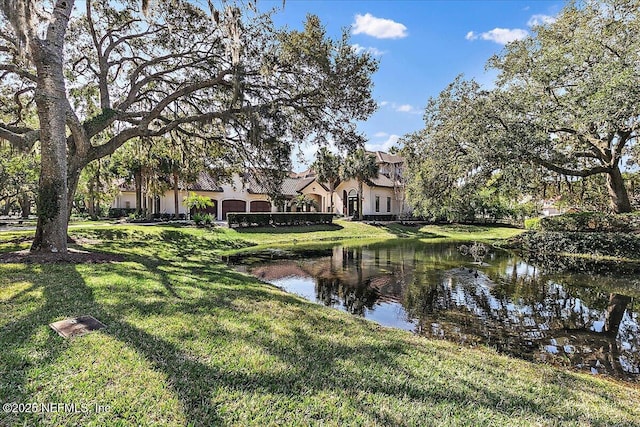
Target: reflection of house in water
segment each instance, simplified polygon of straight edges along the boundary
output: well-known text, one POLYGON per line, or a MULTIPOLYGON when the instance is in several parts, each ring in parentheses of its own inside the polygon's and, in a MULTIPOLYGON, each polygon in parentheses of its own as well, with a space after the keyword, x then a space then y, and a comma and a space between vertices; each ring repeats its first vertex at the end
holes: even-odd
POLYGON ((364 315, 365 310, 374 310, 376 305, 382 303, 400 303, 402 299, 403 288, 401 280, 402 276, 393 267, 391 251, 379 250, 371 252, 361 247, 355 248, 335 247, 331 257, 322 257, 311 260, 281 261, 251 269, 252 274, 266 281, 273 282, 289 277, 314 278, 315 284, 316 299, 325 305, 332 306, 342 304, 345 310, 353 314, 364 315), (381 271, 381 265, 389 268, 381 271))
POLYGON ((291 261, 285 261, 275 264, 265 265, 254 268, 251 270, 251 274, 265 281, 269 282, 279 280, 288 277, 309 277, 310 275, 298 265, 298 263, 291 261))

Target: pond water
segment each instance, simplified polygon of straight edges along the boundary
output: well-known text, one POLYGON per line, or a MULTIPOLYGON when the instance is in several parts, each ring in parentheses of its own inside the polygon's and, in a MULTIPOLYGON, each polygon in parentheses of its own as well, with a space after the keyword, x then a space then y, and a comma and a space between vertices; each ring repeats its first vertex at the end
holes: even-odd
POLYGON ((430 243, 404 240, 351 248, 339 246, 311 255, 298 253, 296 259, 256 260, 236 268, 312 301, 376 321, 383 325, 408 330, 429 337, 449 340, 466 345, 487 345, 504 353, 529 360, 565 366, 597 374, 608 374, 625 380, 638 381, 640 372, 640 318, 636 301, 640 286, 640 277, 601 276, 593 274, 548 274, 511 253, 491 248, 485 257, 461 248, 461 243, 430 243))

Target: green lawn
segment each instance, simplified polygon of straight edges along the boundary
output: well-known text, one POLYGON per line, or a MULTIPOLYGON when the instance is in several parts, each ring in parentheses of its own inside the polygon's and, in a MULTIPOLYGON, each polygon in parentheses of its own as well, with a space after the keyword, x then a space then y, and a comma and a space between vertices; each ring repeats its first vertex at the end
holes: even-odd
MULTIPOLYGON (((84 249, 124 254, 123 262, 103 264, 0 264, 0 402, 85 404, 86 411, 37 414, 0 413, 0 425, 217 425, 565 425, 640 426, 640 390, 637 386, 533 364, 500 355, 486 348, 469 349, 391 329, 298 298, 232 270, 219 261, 218 255, 252 245, 279 245, 340 238, 381 239, 412 231, 338 222, 339 229, 291 230, 275 233, 221 229, 210 231, 190 228, 125 226, 75 229, 72 233, 84 249), (50 321, 90 313, 108 325, 105 330, 65 341, 48 328, 50 321), (96 404, 109 409, 95 411, 96 404)), ((20 233, 0 234, 0 251, 29 245, 20 233)), ((412 229, 419 238, 437 237, 438 228, 412 229)))
MULTIPOLYGON (((211 248, 215 253, 224 255, 270 247, 286 248, 324 246, 340 241, 360 244, 365 241, 382 240, 394 238, 415 238, 425 240, 436 240, 449 239, 469 241, 479 240, 486 241, 510 238, 524 231, 519 229, 503 227, 458 225, 407 226, 396 224, 373 226, 362 223, 338 220, 331 225, 322 225, 303 227, 228 229, 223 226, 210 229, 186 227, 170 224, 159 226, 123 225, 114 226, 104 222, 74 224, 70 229, 71 236, 95 235, 94 229, 104 229, 104 233, 97 237, 116 238, 120 235, 129 235, 133 233, 143 233, 154 235, 167 230, 179 231, 185 235, 196 236, 213 242, 211 248)), ((17 231, 15 232, 0 232, 0 253, 28 248, 29 239, 33 236, 33 231, 17 231)))

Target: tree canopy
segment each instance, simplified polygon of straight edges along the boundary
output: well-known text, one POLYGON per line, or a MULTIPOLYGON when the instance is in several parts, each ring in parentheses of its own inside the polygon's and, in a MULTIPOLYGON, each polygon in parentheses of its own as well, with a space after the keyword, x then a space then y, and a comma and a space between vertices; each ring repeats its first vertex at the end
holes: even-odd
POLYGON ((64 251, 69 210, 82 168, 92 161, 112 153, 128 141, 140 141, 174 132, 188 139, 201 139, 214 149, 216 162, 246 168, 250 166, 265 171, 283 171, 288 169, 292 144, 315 138, 349 142, 357 139, 354 120, 365 120, 376 108, 371 96, 371 76, 378 64, 369 54, 354 51, 346 34, 339 40, 329 39, 317 17, 309 16, 302 31, 276 29, 269 14, 257 13, 251 2, 239 7, 227 6, 212 15, 184 0, 157 0, 147 17, 141 14, 139 0, 87 0, 84 10, 72 15, 74 0, 55 0, 47 11, 44 2, 32 0, 25 2, 1 1, 0 8, 6 20, 0 20, 0 70, 3 74, 2 92, 12 94, 0 122, 0 136, 15 146, 28 147, 40 143, 42 156, 39 203, 39 224, 33 249, 64 251), (38 124, 30 125, 24 118, 37 112, 38 124))
POLYGON ((629 212, 631 206, 621 171, 625 156, 632 155, 640 121, 640 19, 637 1, 622 0, 570 2, 559 14, 554 22, 534 28, 532 36, 508 44, 502 53, 490 59, 488 65, 499 72, 495 88, 485 89, 473 81, 466 81, 459 77, 436 98, 430 100, 425 113, 425 129, 407 137, 405 155, 415 178, 410 185, 416 195, 420 195, 419 186, 424 187, 423 196, 429 196, 431 185, 437 186, 446 194, 451 195, 474 182, 480 184, 500 173, 503 178, 525 185, 539 179, 547 179, 549 173, 582 178, 600 175, 605 177, 602 190, 608 194, 612 211, 629 212))

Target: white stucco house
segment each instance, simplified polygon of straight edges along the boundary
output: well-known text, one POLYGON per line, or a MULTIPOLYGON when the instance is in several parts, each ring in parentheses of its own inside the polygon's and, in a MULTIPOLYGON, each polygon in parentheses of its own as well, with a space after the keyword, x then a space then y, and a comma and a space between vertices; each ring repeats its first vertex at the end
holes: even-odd
MULTIPOLYGON (((275 204, 253 175, 248 173, 244 176, 234 175, 230 183, 220 183, 205 173, 201 174, 194 183, 179 185, 179 205, 178 214, 187 214, 186 208, 181 201, 191 192, 210 198, 214 205, 204 211, 215 216, 216 220, 225 220, 228 212, 269 212, 307 210, 321 212, 330 212, 331 203, 328 184, 319 182, 312 169, 299 173, 292 173, 283 181, 280 191, 280 196, 284 203, 275 204), (310 206, 297 208, 293 201, 302 195, 314 203, 310 206)), ((380 170, 379 176, 363 186, 363 214, 372 217, 390 218, 409 213, 405 202, 403 180, 403 158, 379 151, 368 153, 376 157, 380 170)), ((333 195, 335 215, 353 216, 357 211, 358 183, 354 180, 346 180, 338 184, 333 195)), ((146 197, 143 207, 153 214, 175 214, 174 192, 170 190, 159 196, 146 197)), ((113 201, 112 208, 136 208, 135 188, 121 184, 120 191, 113 201)))

